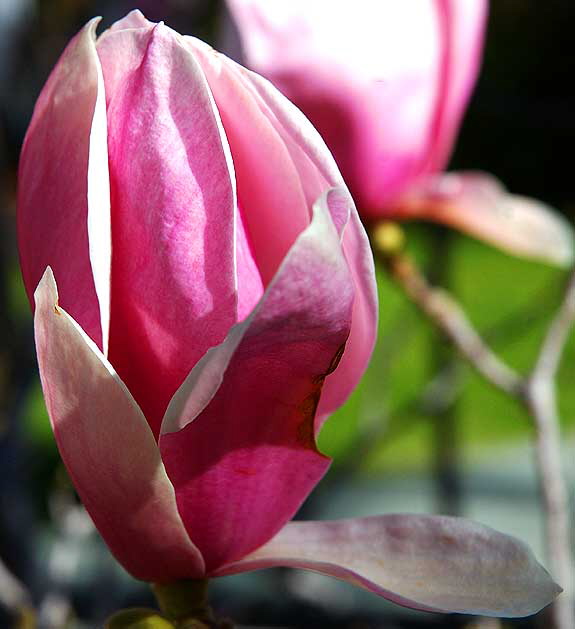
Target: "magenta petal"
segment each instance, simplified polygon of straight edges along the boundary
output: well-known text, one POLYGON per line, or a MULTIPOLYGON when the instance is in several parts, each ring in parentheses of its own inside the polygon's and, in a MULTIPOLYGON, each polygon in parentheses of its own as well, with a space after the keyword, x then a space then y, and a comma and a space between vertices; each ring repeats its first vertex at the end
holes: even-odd
POLYGON ((88 23, 70 43, 50 76, 37 102, 21 155, 19 178, 22 183, 18 192, 18 239, 23 279, 30 301, 33 305, 33 293, 47 266, 51 266, 59 278, 61 302, 91 338, 106 351, 109 306, 110 242, 110 220, 104 98, 100 66, 95 46, 95 30, 99 19, 94 19, 88 23))
POLYGON ((82 501, 114 555, 133 576, 148 581, 167 581, 188 577, 200 577, 203 573, 203 560, 198 550, 189 539, 177 511, 173 488, 165 472, 154 438, 142 413, 126 388, 104 356, 73 319, 57 305, 58 297, 52 269, 47 269, 36 291, 35 335, 40 372, 46 403, 59 450, 82 501))
MULTIPOLYGON (((315 201, 329 186, 340 181, 327 181, 310 158, 308 149, 293 138, 302 119, 307 130, 319 138, 309 123, 296 108, 270 86, 286 111, 281 113, 264 102, 259 93, 257 81, 264 82, 260 77, 254 77, 246 70, 195 38, 185 37, 187 44, 202 65, 214 94, 230 146, 238 184, 239 203, 245 210, 245 223, 253 244, 257 264, 265 286, 271 281, 287 252, 297 237, 310 222, 310 209, 315 201)), ((330 152, 319 139, 322 152, 331 160, 330 152)))
POLYGON ((445 168, 451 153, 461 121, 477 78, 482 57, 484 36, 489 3, 485 0, 460 1, 462 0, 436 0, 435 5, 440 46, 439 73, 437 89, 438 90, 434 124, 430 145, 431 149, 427 166, 428 172, 438 171, 445 168))
POLYGON ((341 205, 347 205, 349 218, 342 230, 342 245, 355 285, 355 295, 350 335, 343 355, 337 370, 326 378, 316 418, 316 434, 328 416, 343 404, 357 385, 366 368, 371 356, 376 339, 378 315, 378 302, 373 257, 367 236, 349 194, 333 189, 328 196, 328 204, 333 217, 341 205))
POLYGON ((158 430, 169 400, 193 366, 208 348, 221 342, 237 318, 236 274, 234 252, 236 209, 233 168, 219 116, 202 69, 175 32, 160 24, 142 28, 108 31, 98 40, 98 53, 102 62, 108 102, 108 137, 113 214, 112 311, 110 334, 110 359, 142 409, 156 435, 158 430))
POLYGON ((410 219, 419 218, 443 223, 484 241, 514 255, 537 259, 561 266, 571 266, 575 257, 575 235, 571 226, 559 213, 540 201, 508 193, 497 179, 485 173, 471 172, 467 173, 450 173, 430 177, 411 189, 397 209, 397 218, 410 219))
POLYGON ((225 563, 240 558, 265 542, 289 520, 328 467, 330 461, 316 450, 313 422, 324 379, 336 366, 349 333, 353 298, 353 286, 324 197, 315 205, 313 222, 298 238, 254 311, 245 322, 234 327, 224 343, 208 352, 191 373, 171 402, 163 422, 160 448, 166 469, 175 488, 178 507, 189 534, 203 554, 208 574, 225 563))
MULTIPOLYGON (((243 185, 257 196, 250 196, 246 221, 254 242, 254 254, 265 283, 275 271, 295 231, 301 230, 306 220, 299 217, 302 196, 306 209, 330 185, 343 186, 343 181, 332 156, 319 135, 302 113, 265 79, 248 71, 193 38, 185 39, 202 57, 202 64, 212 81, 234 155, 241 198, 243 185), (247 120, 251 117, 254 127, 263 127, 273 149, 270 156, 249 141, 247 120), (288 173, 295 177, 292 187, 286 184, 288 173), (270 200, 274 201, 275 213, 268 212, 270 200), (278 183, 276 174, 282 172, 282 182, 278 183), (236 136, 240 139, 245 136, 245 142, 234 142, 236 136), (246 110, 238 114, 240 104, 246 110), (271 172, 266 180, 266 168, 271 172)), ((356 290, 352 327, 345 354, 336 372, 326 380, 318 414, 317 430, 328 415, 339 407, 355 388, 369 361, 375 342, 378 315, 377 292, 370 245, 352 200, 347 193, 332 191, 327 198, 329 210, 336 224, 338 212, 343 223, 336 225, 342 235, 343 249, 354 279, 356 290)))
POLYGON ((278 566, 288 566, 307 569, 333 576, 365 588, 402 605, 424 610, 478 614, 489 616, 518 617, 534 614, 554 599, 561 591, 523 543, 512 537, 466 519, 441 516, 413 515, 388 515, 382 516, 323 522, 290 522, 269 542, 239 562, 218 571, 219 575, 278 566))

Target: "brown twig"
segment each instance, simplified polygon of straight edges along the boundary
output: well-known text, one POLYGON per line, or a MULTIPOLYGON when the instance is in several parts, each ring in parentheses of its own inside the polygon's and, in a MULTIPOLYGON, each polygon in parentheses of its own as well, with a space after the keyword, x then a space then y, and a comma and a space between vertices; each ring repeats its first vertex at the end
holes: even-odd
POLYGON ((564 480, 560 454, 560 427, 556 396, 555 377, 569 332, 575 320, 575 270, 569 279, 563 301, 548 329, 535 365, 524 384, 524 401, 533 419, 536 431, 535 454, 538 463, 540 488, 546 514, 545 520, 547 548, 551 565, 559 582, 564 589, 564 594, 558 598, 552 610, 556 627, 575 627, 574 563, 571 548, 569 508, 569 496, 564 480))
POLYGON ((575 270, 571 275, 561 305, 549 327, 534 367, 525 378, 511 368, 495 354, 478 333, 461 307, 449 293, 430 284, 413 261, 403 250, 403 236, 400 228, 393 224, 385 223, 377 226, 372 235, 374 252, 387 268, 392 278, 406 294, 435 324, 476 371, 494 386, 510 395, 524 404, 532 419, 535 430, 535 453, 545 514, 546 543, 548 556, 554 575, 565 590, 552 605, 552 620, 554 629, 573 629, 575 625, 575 602, 573 576, 574 562, 572 557, 570 533, 569 498, 562 470, 560 452, 560 429, 555 388, 555 377, 569 332, 575 321, 575 270))
POLYGON ((402 253, 387 254, 379 251, 379 256, 389 270, 392 277, 402 288, 408 296, 441 330, 459 351, 482 376, 496 387, 514 396, 518 395, 522 390, 522 377, 495 355, 474 328, 458 303, 444 290, 430 285, 412 260, 406 255, 402 253))

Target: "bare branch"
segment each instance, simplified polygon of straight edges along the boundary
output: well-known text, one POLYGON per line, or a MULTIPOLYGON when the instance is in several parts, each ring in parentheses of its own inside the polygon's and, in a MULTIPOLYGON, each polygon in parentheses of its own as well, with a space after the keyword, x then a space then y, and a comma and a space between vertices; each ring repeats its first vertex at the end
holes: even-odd
POLYGON ((436 325, 475 369, 490 383, 523 403, 531 416, 535 429, 535 451, 541 495, 545 512, 546 541, 548 556, 554 575, 565 591, 552 605, 552 628, 557 629, 572 629, 575 625, 575 605, 574 562, 571 549, 569 507, 569 498, 562 469, 560 453, 560 430, 555 387, 555 377, 570 330, 575 321, 575 269, 569 279, 562 303, 549 327, 534 367, 527 377, 522 377, 495 354, 479 335, 458 303, 444 290, 431 286, 412 260, 403 252, 403 234, 397 225, 384 223, 377 226, 372 234, 375 254, 385 264, 391 276, 407 295, 436 325))
POLYGON ((516 397, 522 389, 522 380, 519 375, 496 356, 477 332, 457 302, 443 289, 432 287, 410 258, 405 253, 396 253, 392 255, 376 250, 380 258, 389 270, 392 277, 403 289, 413 302, 420 307, 477 371, 488 381, 498 388, 516 397))
POLYGON ((571 329, 575 321, 575 272, 573 272, 568 280, 562 304, 557 312, 550 325, 543 343, 534 369, 531 376, 531 380, 538 379, 550 380, 554 378, 559 365, 563 350, 568 338, 571 329))
POLYGON ((524 400, 535 425, 536 431, 535 454, 538 463, 540 488, 546 515, 545 527, 549 558, 557 579, 564 589, 564 593, 558 598, 552 609, 554 625, 559 628, 575 626, 575 589, 574 576, 575 564, 571 549, 569 507, 569 495, 565 484, 560 455, 560 425, 557 407, 555 377, 568 336, 575 319, 575 270, 569 279, 561 306, 550 324, 535 365, 524 385, 524 400))

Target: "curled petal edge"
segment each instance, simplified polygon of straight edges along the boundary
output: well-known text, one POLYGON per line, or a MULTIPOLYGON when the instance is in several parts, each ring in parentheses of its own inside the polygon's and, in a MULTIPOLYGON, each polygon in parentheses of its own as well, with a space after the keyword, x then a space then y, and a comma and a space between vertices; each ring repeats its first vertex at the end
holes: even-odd
POLYGON ((414 219, 428 220, 445 224, 496 247, 510 254, 542 261, 562 267, 569 267, 575 262, 575 236, 573 228, 566 219, 555 210, 541 201, 508 193, 497 179, 485 173, 471 172, 467 173, 450 173, 429 177, 412 188, 393 211, 394 218, 407 220, 414 219))
POLYGON ((135 577, 143 580, 160 582, 203 576, 204 563, 200 553, 188 537, 177 510, 174 490, 166 474, 156 442, 143 414, 125 386, 97 346, 68 314, 58 306, 57 286, 52 271, 48 266, 35 292, 36 309, 34 323, 40 375, 47 408, 60 453, 83 503, 115 557, 135 577))
POLYGON ((318 522, 290 522, 270 541, 240 561, 223 567, 215 576, 280 566, 308 569, 341 579, 369 590, 403 606, 427 611, 476 614, 499 617, 521 617, 533 614, 551 602, 562 590, 536 560, 527 546, 517 539, 466 519, 444 516, 396 514, 353 519, 318 522))

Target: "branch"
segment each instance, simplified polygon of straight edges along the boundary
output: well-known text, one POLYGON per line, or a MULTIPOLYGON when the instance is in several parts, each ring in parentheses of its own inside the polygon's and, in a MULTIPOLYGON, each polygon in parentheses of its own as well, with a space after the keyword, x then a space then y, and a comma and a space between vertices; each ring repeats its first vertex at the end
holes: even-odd
POLYGON ((550 325, 540 351, 535 367, 532 372, 531 376, 531 380, 551 380, 555 377, 564 347, 567 341, 571 328, 575 322, 575 270, 568 280, 562 303, 550 325))
POLYGON ((0 605, 4 606, 9 611, 13 613, 17 613, 23 608, 29 607, 31 603, 30 595, 24 586, 20 582, 8 569, 2 561, 0 561, 0 605))
POLYGON ((443 289, 431 286, 412 260, 401 249, 402 242, 395 248, 393 241, 396 236, 385 231, 400 229, 392 224, 384 224, 379 226, 374 235, 375 253, 389 271, 392 277, 416 305, 432 320, 459 351, 482 376, 496 387, 516 397, 522 390, 522 379, 516 372, 497 357, 477 332, 457 302, 443 289))
POLYGON ((495 354, 479 335, 458 303, 444 290, 431 286, 415 264, 403 250, 403 233, 400 227, 391 223, 381 223, 372 232, 373 247, 375 254, 389 270, 391 276, 407 295, 435 324, 475 369, 490 383, 523 403, 531 416, 536 431, 535 450, 541 494, 545 511, 546 542, 548 555, 554 574, 564 589, 564 593, 552 605, 552 626, 557 629, 572 629, 575 625, 575 602, 573 568, 575 564, 572 558, 569 513, 569 498, 562 470, 560 452, 560 428, 555 389, 555 377, 570 330, 575 321, 575 269, 569 279, 562 303, 550 325, 533 368, 527 377, 522 377, 495 354))
POLYGON ((561 436, 556 396, 555 377, 570 330, 575 320, 575 270, 568 281, 563 301, 549 327, 534 367, 524 384, 524 401, 533 419, 536 430, 535 452, 538 464, 540 487, 546 514, 546 534, 549 557, 557 578, 565 592, 558 598, 552 610, 556 627, 571 627, 575 625, 574 611, 575 599, 573 570, 575 565, 571 550, 569 511, 569 496, 564 480, 560 454, 561 436))

